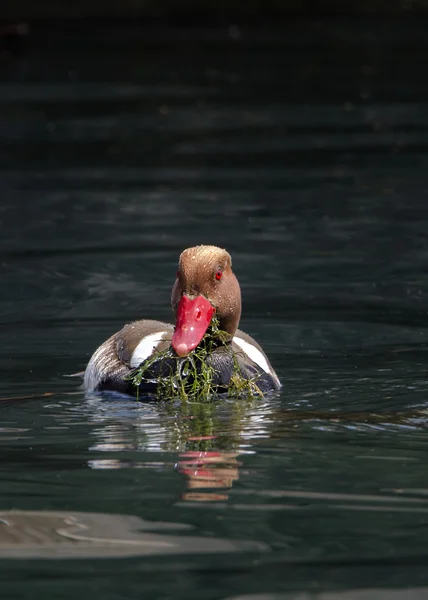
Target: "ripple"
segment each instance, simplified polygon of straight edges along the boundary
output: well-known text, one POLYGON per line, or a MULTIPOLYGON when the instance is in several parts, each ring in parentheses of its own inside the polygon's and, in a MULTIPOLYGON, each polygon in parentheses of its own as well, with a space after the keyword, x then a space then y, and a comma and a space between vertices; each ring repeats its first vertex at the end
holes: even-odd
POLYGON ((251 542, 233 542, 225 539, 184 536, 178 536, 170 534, 148 533, 144 531, 172 529, 185 530, 189 529, 187 525, 171 523, 151 523, 134 516, 90 513, 35 511, 1 511, 0 516, 0 558, 15 559, 67 559, 185 554, 261 551, 268 549, 262 544, 251 542))

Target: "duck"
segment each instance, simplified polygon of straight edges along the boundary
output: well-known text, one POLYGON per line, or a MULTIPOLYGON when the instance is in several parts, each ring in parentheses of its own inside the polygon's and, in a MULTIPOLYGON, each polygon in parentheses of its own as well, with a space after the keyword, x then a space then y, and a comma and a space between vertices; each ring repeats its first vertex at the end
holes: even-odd
MULTIPOLYGON (((127 324, 101 344, 92 355, 83 374, 83 386, 86 392, 91 393, 110 391, 136 396, 136 387, 130 380, 130 374, 147 360, 153 358, 155 354, 169 349, 175 357, 182 358, 187 357, 201 345, 215 315, 220 329, 226 336, 218 347, 214 346, 204 360, 214 369, 214 383, 220 392, 227 391, 237 361, 241 377, 247 380, 255 380, 262 393, 279 390, 282 385, 262 347, 249 335, 238 329, 242 308, 240 284, 232 269, 232 257, 226 250, 213 245, 199 245, 184 250, 179 257, 177 272, 171 295, 171 305, 175 318, 175 324, 152 320, 138 320, 127 324)), ((137 392, 151 394, 157 390, 159 371, 141 383, 137 392)))

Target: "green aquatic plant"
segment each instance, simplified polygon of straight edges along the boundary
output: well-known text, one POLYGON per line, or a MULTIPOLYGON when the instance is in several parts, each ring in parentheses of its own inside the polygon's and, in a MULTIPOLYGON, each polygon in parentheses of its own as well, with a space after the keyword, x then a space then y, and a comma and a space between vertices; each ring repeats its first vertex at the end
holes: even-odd
POLYGON ((204 401, 209 400, 221 393, 225 393, 230 397, 262 397, 263 393, 257 385, 257 377, 247 378, 242 373, 237 356, 240 353, 233 350, 230 335, 219 328, 218 318, 214 315, 206 332, 201 342, 194 350, 184 357, 177 356, 171 346, 164 350, 156 351, 140 365, 129 374, 127 378, 135 389, 138 400, 141 386, 149 387, 153 386, 155 396, 159 399, 171 399, 178 398, 183 401, 204 401), (216 382, 216 371, 213 365, 207 359, 215 351, 220 349, 227 354, 233 365, 232 372, 228 386, 220 385, 216 382))

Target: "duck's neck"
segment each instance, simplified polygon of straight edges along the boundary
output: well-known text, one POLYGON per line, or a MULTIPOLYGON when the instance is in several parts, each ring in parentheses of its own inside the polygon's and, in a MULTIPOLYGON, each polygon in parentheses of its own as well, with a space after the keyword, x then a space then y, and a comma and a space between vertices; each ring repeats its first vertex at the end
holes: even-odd
POLYGON ((204 344, 205 349, 208 345, 213 348, 218 347, 224 345, 229 345, 232 341, 236 328, 235 328, 233 332, 227 330, 223 328, 221 320, 214 314, 210 324, 204 337, 200 345, 204 344))

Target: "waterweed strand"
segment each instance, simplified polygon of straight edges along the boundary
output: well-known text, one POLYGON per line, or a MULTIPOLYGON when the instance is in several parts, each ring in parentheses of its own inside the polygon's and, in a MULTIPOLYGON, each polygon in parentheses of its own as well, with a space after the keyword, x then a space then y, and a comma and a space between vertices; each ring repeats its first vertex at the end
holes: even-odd
POLYGON ((200 344, 190 353, 185 357, 178 357, 171 347, 161 351, 154 351, 151 356, 129 374, 127 378, 136 390, 136 396, 138 401, 142 384, 155 388, 155 396, 159 399, 179 399, 183 401, 208 401, 225 392, 228 397, 262 397, 263 393, 257 385, 258 376, 250 378, 243 376, 237 356, 241 353, 233 351, 230 335, 219 328, 218 317, 214 314, 209 327, 200 344), (215 383, 216 370, 207 359, 212 352, 219 348, 228 353, 232 360, 233 366, 228 386, 220 386, 215 383))

